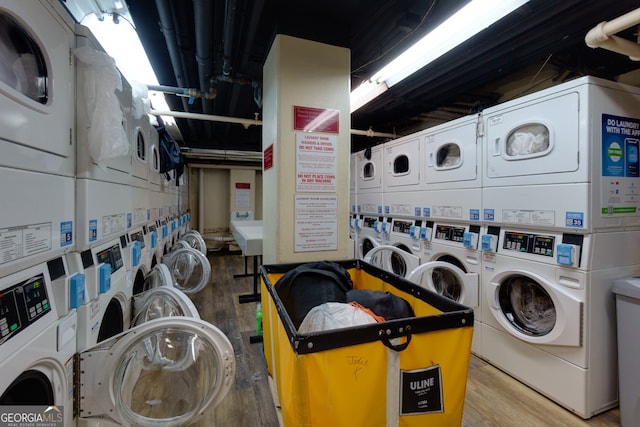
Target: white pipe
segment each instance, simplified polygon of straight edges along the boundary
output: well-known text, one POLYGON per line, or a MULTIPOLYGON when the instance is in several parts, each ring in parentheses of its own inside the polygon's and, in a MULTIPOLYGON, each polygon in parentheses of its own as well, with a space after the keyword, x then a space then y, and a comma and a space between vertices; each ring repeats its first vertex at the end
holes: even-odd
MULTIPOLYGON (((213 115, 194 113, 158 110, 152 110, 148 113, 152 115, 168 116, 172 117, 193 119, 211 121, 215 121, 241 124, 246 128, 252 125, 261 126, 263 121, 257 120, 213 115)), ((357 135, 364 135, 370 137, 387 137, 396 139, 397 135, 389 133, 383 133, 375 132, 371 129, 365 130, 359 130, 351 129, 349 133, 357 135)))
POLYGON ((199 186, 198 190, 199 194, 198 199, 198 230, 202 236, 204 233, 204 169, 200 168, 199 171, 199 186))
POLYGON ((594 48, 601 47, 628 56, 633 60, 640 60, 640 46, 636 43, 613 35, 617 33, 640 23, 640 8, 607 22, 602 22, 597 25, 588 32, 585 37, 585 42, 589 47, 594 48))
POLYGON ((224 122, 242 124, 246 128, 252 125, 262 125, 262 121, 258 120, 222 116, 194 113, 173 111, 151 110, 150 115, 170 116, 180 118, 196 119, 200 120, 224 122))

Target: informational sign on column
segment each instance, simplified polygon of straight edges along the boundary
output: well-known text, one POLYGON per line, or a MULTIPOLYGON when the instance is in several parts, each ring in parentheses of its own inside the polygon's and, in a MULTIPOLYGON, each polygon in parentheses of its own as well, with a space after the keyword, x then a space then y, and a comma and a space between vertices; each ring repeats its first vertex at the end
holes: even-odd
POLYGON ((250 207, 251 201, 251 183, 246 183, 236 182, 235 185, 235 207, 242 208, 246 208, 250 207))
POLYGON ((335 193, 337 188, 336 181, 337 165, 337 136, 313 133, 296 133, 296 192, 328 192, 335 193))
POLYGON ((297 194, 295 197, 295 243, 294 252, 328 251, 337 249, 337 195, 313 194, 297 194))

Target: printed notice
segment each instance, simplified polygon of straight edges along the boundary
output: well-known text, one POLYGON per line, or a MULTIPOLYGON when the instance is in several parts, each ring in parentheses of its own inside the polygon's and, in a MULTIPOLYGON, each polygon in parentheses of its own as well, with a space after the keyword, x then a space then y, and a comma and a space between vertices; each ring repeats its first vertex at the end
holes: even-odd
POLYGON ((294 252, 326 251, 333 250, 337 250, 337 195, 301 195, 299 194, 295 196, 295 245, 294 252))
POLYGON ((334 135, 330 135, 303 133, 296 133, 296 192, 328 192, 335 193, 337 187, 336 183, 337 159, 337 137, 334 135))
POLYGON ((640 120, 632 118, 603 114, 602 119, 602 178, 601 212, 603 216, 617 215, 621 216, 628 215, 638 216, 640 205, 640 160, 639 156, 640 136, 640 120))
POLYGON ((0 229, 0 264, 9 262, 52 249, 52 223, 43 223, 19 227, 0 229))

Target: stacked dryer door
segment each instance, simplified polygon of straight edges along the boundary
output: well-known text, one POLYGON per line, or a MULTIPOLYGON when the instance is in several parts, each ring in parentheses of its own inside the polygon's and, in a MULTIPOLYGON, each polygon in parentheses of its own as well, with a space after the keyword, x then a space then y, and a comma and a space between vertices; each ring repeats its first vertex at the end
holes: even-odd
POLYGON ((433 127, 423 132, 421 156, 422 162, 422 172, 421 185, 423 204, 423 217, 433 220, 442 220, 469 223, 480 222, 480 213, 482 208, 481 191, 481 147, 477 140, 479 117, 474 115, 465 117, 433 127))
POLYGON ((483 221, 488 224, 583 233, 640 226, 640 200, 637 196, 638 176, 637 135, 633 135, 640 126, 638 110, 640 91, 637 87, 628 86, 591 77, 584 77, 484 110, 484 132, 483 221))
POLYGON ((384 174, 382 145, 379 145, 374 147, 366 149, 357 153, 357 159, 356 163, 358 168, 356 184, 358 191, 357 195, 358 205, 357 209, 358 215, 356 222, 358 237, 357 247, 358 253, 357 255, 361 260, 371 248, 382 243, 381 230, 383 219, 383 178, 384 174), (375 226, 377 220, 379 228, 375 226))

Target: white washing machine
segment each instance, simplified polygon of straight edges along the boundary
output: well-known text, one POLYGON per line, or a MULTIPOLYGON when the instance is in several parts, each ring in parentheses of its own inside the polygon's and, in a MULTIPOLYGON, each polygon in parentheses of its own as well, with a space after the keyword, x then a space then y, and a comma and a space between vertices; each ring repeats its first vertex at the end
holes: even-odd
POLYGON ((63 426, 74 426, 74 356, 76 352, 76 337, 77 319, 75 310, 59 310, 46 263, 41 263, 0 279, 0 372, 0 405, 44 405, 42 416, 55 422, 64 421, 63 426), (43 411, 50 406, 54 406, 53 411, 43 411))
POLYGON ((145 278, 151 269, 153 257, 151 243, 147 237, 149 230, 147 221, 150 215, 149 204, 148 190, 136 187, 129 187, 132 195, 131 206, 133 206, 132 212, 127 212, 127 245, 124 249, 123 256, 127 270, 129 271, 129 276, 133 282, 132 289, 132 295, 142 292, 145 278))
POLYGON ((384 221, 384 217, 371 215, 361 215, 356 219, 357 227, 357 257, 362 260, 371 249, 382 244, 382 225, 384 221))
POLYGON ((636 274, 640 271, 640 259, 636 251, 629 249, 636 246, 640 238, 640 231, 601 233, 587 235, 505 228, 495 229, 483 236, 483 255, 481 333, 483 356, 487 361, 554 401, 585 419, 616 406, 618 402, 616 350, 615 301, 611 288, 614 279, 636 274))
POLYGON ((75 142, 72 137, 74 126, 74 68, 69 59, 70 51, 74 44, 71 22, 58 2, 16 2, 2 0, 0 4, 0 105, 0 197, 4 201, 0 206, 0 277, 17 272, 73 250, 76 238, 74 177, 75 173, 75 142))
POLYGON ((86 281, 86 303, 78 307, 78 325, 77 344, 78 350, 82 351, 129 328, 131 317, 131 307, 132 283, 129 272, 125 264, 123 254, 126 249, 127 239, 125 235, 121 237, 102 243, 84 251, 67 254, 67 263, 72 273, 84 274, 86 281))
POLYGON ((364 261, 381 269, 405 278, 416 268, 420 265, 418 257, 395 245, 381 245, 373 248, 364 256, 364 261))
MULTIPOLYGON (((460 280, 446 270, 434 269, 436 276, 429 279, 436 285, 432 290, 455 301, 474 309, 475 324, 472 345, 472 352, 478 356, 482 356, 481 328, 477 325, 481 321, 480 288, 481 262, 482 256, 479 245, 479 241, 482 229, 478 224, 460 223, 445 221, 434 222, 430 221, 424 221, 420 236, 423 241, 423 250, 421 255, 422 263, 436 261, 445 262, 455 266, 463 272, 465 280, 460 280)), ((420 282, 418 278, 414 276, 413 281, 420 282)))
POLYGON ((498 105, 484 111, 484 171, 482 197, 484 222, 490 224, 585 233, 619 228, 640 226, 640 178, 638 164, 638 129, 640 125, 640 88, 590 77, 584 77, 498 105))
POLYGON ((469 222, 480 221, 482 208, 481 191, 481 145, 477 139, 479 118, 476 114, 460 118, 428 129, 423 132, 421 154, 422 164, 421 187, 421 195, 423 206, 422 216, 434 220, 445 220, 469 222))
POLYGON ((151 133, 157 133, 150 123, 149 118, 147 114, 143 114, 140 118, 133 116, 131 125, 132 137, 132 146, 131 165, 132 185, 141 188, 148 189, 149 185, 149 181, 150 167, 149 167, 151 152, 150 154, 151 133))
POLYGON ((235 376, 235 357, 232 345, 220 329, 204 321, 190 317, 176 316, 149 320, 79 354, 80 396, 78 426, 110 427, 124 425, 149 426, 185 426, 197 421, 208 409, 216 407, 228 393, 235 376))
POLYGON ((422 219, 406 218, 385 218, 387 222, 383 223, 382 238, 383 245, 391 245, 400 249, 407 254, 399 257, 395 251, 390 254, 391 258, 393 272, 404 277, 421 263, 422 248, 423 242, 420 238, 420 231, 422 224, 422 219))

